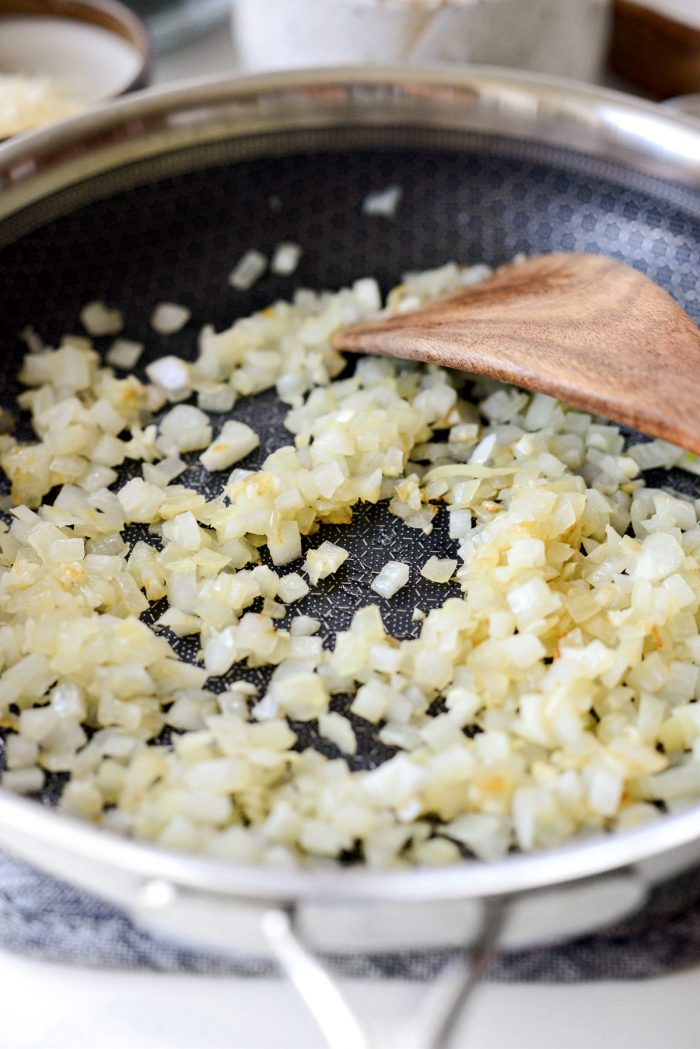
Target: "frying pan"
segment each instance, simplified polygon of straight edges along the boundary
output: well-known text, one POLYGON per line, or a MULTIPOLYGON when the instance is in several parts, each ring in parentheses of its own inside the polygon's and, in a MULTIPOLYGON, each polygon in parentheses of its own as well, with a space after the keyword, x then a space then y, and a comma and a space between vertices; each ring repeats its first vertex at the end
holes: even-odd
MULTIPOLYGON (((372 273, 388 288, 404 271, 427 268, 451 259, 498 264, 520 252, 595 251, 632 263, 666 288, 700 322, 700 123, 622 95, 543 77, 478 69, 467 72, 336 70, 195 83, 172 90, 147 92, 12 143, 0 149, 0 403, 11 410, 17 391, 14 381, 23 349, 16 334, 29 322, 50 342, 77 327, 81 305, 100 297, 124 310, 128 336, 148 342, 143 364, 167 351, 193 357, 196 326, 210 322, 219 329, 301 285, 332 288, 372 273), (244 295, 227 286, 226 274, 249 247, 269 251, 287 238, 304 245, 303 263, 294 279, 269 276, 244 295), (194 324, 165 342, 147 329, 152 305, 165 299, 188 304, 194 324), (361 207, 368 192, 399 185, 404 193, 396 218, 367 217, 361 207)), ((357 950, 374 952, 446 945, 465 951, 427 1005, 416 1044, 445 1044, 457 1011, 496 942, 524 945, 582 932, 638 906, 653 882, 700 859, 700 813, 697 806, 640 830, 586 839, 550 852, 487 864, 468 858, 447 869, 378 871, 349 866, 282 872, 193 857, 119 838, 51 811, 63 785, 50 777, 41 799, 23 799, 0 790, 0 843, 34 864, 117 901, 142 923, 220 950, 275 954, 306 998, 330 1040, 367 1045, 363 1031, 315 955, 357 950)), ((299 610, 321 618, 326 637, 346 627, 355 609, 373 600, 368 583, 387 557, 411 561, 444 550, 448 540, 440 525, 429 538, 407 530, 381 506, 359 510, 351 528, 326 530, 325 538, 343 540, 356 567, 341 587, 327 579, 299 610)), ((288 439, 275 396, 264 394, 237 405, 235 414, 262 434, 260 457, 288 439)), ((430 607, 429 587, 421 580, 382 609, 389 630, 408 637, 413 606, 430 607)), ((375 766, 390 754, 358 720, 358 767, 375 766)), ((700 495, 695 479, 655 472, 648 481, 700 495)), ((297 726, 300 746, 325 747, 312 726, 297 726)), ((186 639, 175 643, 183 659, 195 659, 196 645, 186 639)), ((197 484, 210 497, 216 493, 204 474, 197 484)))

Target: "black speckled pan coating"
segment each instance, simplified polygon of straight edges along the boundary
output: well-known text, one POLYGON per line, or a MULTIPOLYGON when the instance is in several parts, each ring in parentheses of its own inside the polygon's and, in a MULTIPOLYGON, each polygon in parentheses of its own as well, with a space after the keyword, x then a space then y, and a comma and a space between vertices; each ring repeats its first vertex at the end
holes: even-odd
MULTIPOLYGON (((696 320, 700 320, 700 199, 686 190, 548 148, 465 137, 449 142, 444 134, 419 146, 402 144, 403 132, 382 132, 390 146, 350 151, 303 151, 280 157, 235 161, 223 150, 207 155, 194 151, 173 177, 161 160, 155 183, 153 167, 133 168, 116 191, 91 187, 92 203, 80 204, 80 193, 66 196, 64 217, 52 219, 0 250, 0 403, 12 410, 17 390, 13 380, 24 348, 16 335, 29 322, 49 342, 80 329, 79 310, 85 302, 100 297, 124 310, 127 336, 148 343, 143 363, 167 352, 191 358, 196 350, 196 331, 207 322, 219 328, 277 298, 289 296, 297 286, 332 288, 373 273, 386 289, 406 271, 436 266, 450 259, 498 264, 521 252, 572 250, 603 252, 636 265, 672 293, 696 320), (267 275, 247 294, 232 290, 225 279, 239 257, 251 247, 269 253, 286 238, 299 242, 305 250, 299 270, 291 279, 267 275), (165 299, 190 306, 193 319, 180 334, 165 339, 148 330, 152 306, 165 299), (399 184, 404 193, 395 218, 369 218, 361 212, 366 194, 399 184)), ((379 604, 387 626, 397 637, 416 633, 410 617, 416 603, 425 610, 447 593, 423 581, 417 570, 430 555, 451 550, 442 513, 430 538, 408 529, 381 507, 358 507, 352 527, 327 527, 311 539, 312 546, 327 538, 345 544, 351 556, 336 577, 325 581, 293 610, 319 616, 327 639, 348 625, 355 610, 373 600, 379 604), (412 563, 411 583, 387 603, 368 590, 373 576, 389 558, 412 563)), ((283 424, 285 410, 271 393, 240 402, 232 414, 260 432, 262 448, 242 465, 257 466, 269 451, 290 440, 283 424)), ((362 721, 354 719, 360 740, 357 767, 374 765, 389 753, 362 721)), ((223 479, 192 468, 182 480, 213 496, 223 479)), ((319 739, 314 725, 300 728, 300 746, 312 744, 332 755, 339 752, 319 739)), ((686 492, 700 494, 694 480, 682 474, 672 481, 686 492)), ((185 658, 195 658, 197 645, 189 639, 175 644, 185 658)), ((242 671, 243 676, 262 683, 264 672, 242 671)), ((58 782, 47 787, 45 801, 55 797, 58 782)), ((651 483, 668 483, 668 477, 657 471, 651 483)))

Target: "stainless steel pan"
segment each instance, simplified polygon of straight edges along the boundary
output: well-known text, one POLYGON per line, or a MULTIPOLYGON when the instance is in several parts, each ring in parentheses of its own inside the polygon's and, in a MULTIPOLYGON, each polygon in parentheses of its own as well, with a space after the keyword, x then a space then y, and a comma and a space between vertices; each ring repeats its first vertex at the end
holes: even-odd
MULTIPOLYGON (((260 283, 246 298, 233 298, 224 276, 243 251, 294 236, 307 248, 300 279, 309 286, 333 286, 370 271, 388 285, 406 269, 427 267, 451 257, 499 263, 519 251, 594 250, 625 259, 655 277, 700 321, 700 123, 623 95, 546 78, 488 70, 415 72, 342 70, 199 83, 142 94, 0 148, 0 401, 11 407, 20 349, 16 333, 29 321, 50 339, 75 326, 80 305, 99 295, 122 305, 134 334, 143 328, 154 301, 166 298, 193 304, 196 320, 222 325, 292 288, 279 278, 260 283), (397 221, 363 218, 360 205, 367 192, 399 182, 405 193, 397 221)), ((220 950, 276 955, 300 988, 327 1034, 339 1044, 367 1044, 364 1034, 316 957, 317 952, 380 951, 450 946, 464 951, 461 963, 437 986, 413 1035, 417 1045, 446 1043, 457 1009, 496 942, 523 945, 570 936, 619 917, 640 903, 653 882, 700 859, 700 816, 696 808, 641 830, 579 842, 565 849, 488 864, 470 860, 443 870, 371 871, 355 867, 281 873, 192 857, 121 839, 51 811, 62 783, 53 779, 40 803, 0 792, 0 843, 38 866, 117 901, 142 923, 220 950)), ((416 557, 416 539, 380 510, 366 513, 344 536, 370 579, 388 539, 416 557)), ((310 609, 335 631, 369 595, 361 572, 348 605, 330 586, 310 609)), ((281 439, 281 417, 264 394, 244 409, 266 427, 263 447, 281 439)), ((393 613, 392 629, 406 633, 416 594, 405 590, 393 613)), ((359 762, 375 765, 384 755, 373 736, 364 734, 359 762)), ((191 338, 183 332, 174 352, 192 353, 191 338)), ((444 540, 439 531, 420 550, 433 552, 444 540)), ((686 476, 671 482, 699 495, 686 476)), ((309 729, 302 744, 323 746, 309 729)))

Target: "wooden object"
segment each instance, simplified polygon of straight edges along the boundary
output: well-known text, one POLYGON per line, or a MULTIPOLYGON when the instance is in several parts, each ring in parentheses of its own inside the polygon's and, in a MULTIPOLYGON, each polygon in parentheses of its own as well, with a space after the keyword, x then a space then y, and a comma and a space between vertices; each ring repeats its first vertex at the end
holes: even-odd
POLYGON ((679 305, 661 288, 633 267, 598 255, 565 253, 539 256, 503 267, 483 283, 468 287, 410 313, 367 321, 339 332, 333 340, 336 349, 370 353, 432 363, 500 379, 549 394, 571 404, 700 453, 700 330, 679 305))
POLYGON ((614 0, 612 34, 609 61, 614 72, 659 98, 667 98, 682 94, 700 92, 700 27, 631 0, 614 0))

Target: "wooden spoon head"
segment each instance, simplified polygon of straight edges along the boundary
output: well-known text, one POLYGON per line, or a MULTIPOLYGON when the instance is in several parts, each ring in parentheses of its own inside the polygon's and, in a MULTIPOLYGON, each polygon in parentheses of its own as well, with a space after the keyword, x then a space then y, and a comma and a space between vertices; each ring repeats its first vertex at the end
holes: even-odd
POLYGON ((478 285, 470 286, 409 313, 368 321, 339 332, 332 342, 338 350, 371 353, 431 363, 488 376, 546 393, 582 408, 700 453, 700 331, 688 315, 667 293, 638 270, 615 260, 593 254, 555 253, 508 264, 478 285))

